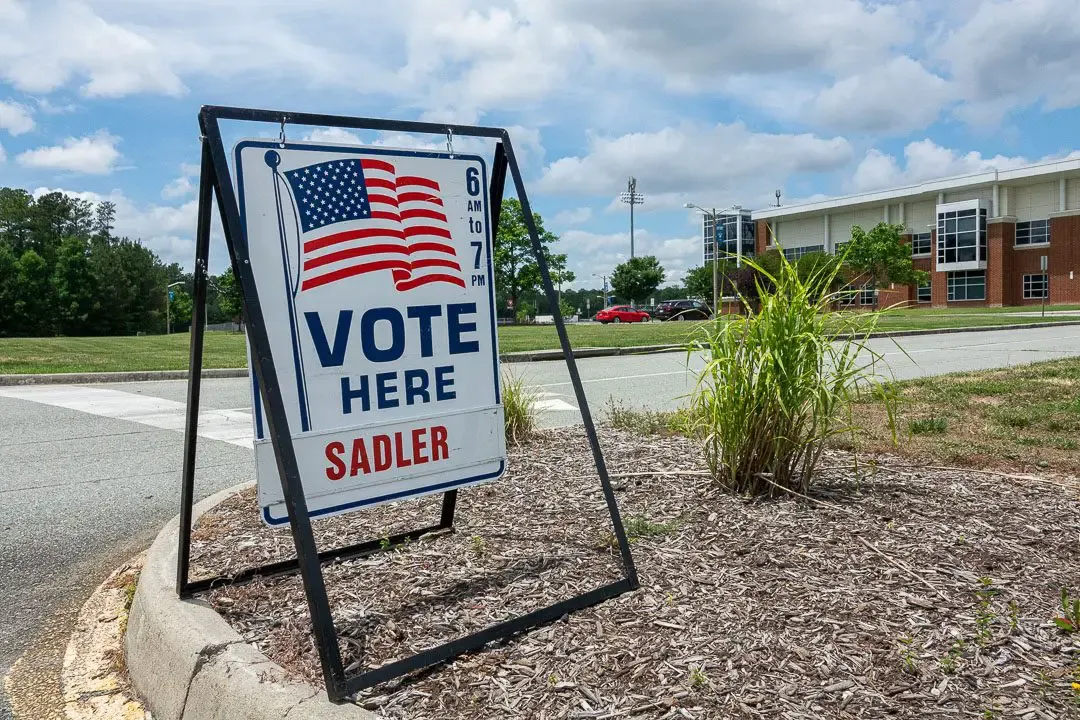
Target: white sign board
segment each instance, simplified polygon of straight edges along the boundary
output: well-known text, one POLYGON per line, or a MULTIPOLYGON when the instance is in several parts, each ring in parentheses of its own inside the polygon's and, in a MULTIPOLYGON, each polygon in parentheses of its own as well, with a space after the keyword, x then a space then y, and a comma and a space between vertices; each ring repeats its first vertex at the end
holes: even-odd
MULTIPOLYGON (((235 149, 238 194, 251 262, 310 515, 323 516, 381 503, 491 481, 503 475, 506 454, 499 380, 486 167, 481 157, 403 150, 244 140, 235 149)), ((264 521, 272 525, 289 522, 256 376, 252 372, 258 495, 264 521)))

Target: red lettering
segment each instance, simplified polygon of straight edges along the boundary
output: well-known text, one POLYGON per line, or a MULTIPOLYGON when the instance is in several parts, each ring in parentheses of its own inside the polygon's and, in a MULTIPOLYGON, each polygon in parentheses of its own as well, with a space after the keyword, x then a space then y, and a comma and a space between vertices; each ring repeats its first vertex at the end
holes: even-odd
POLYGON ((447 430, 445 426, 435 426, 431 428, 432 438, 432 461, 437 461, 441 459, 447 459, 449 456, 447 441, 447 430))
POLYGON ((423 439, 426 433, 426 428, 413 429, 411 434, 412 444, 412 452, 413 450, 412 461, 415 464, 423 464, 428 462, 429 458, 421 452, 427 447, 427 442, 423 439))
POLYGON ((385 435, 377 435, 372 438, 374 459, 374 469, 376 472, 385 471, 391 467, 392 461, 391 441, 389 436, 385 435))
POLYGON ((363 437, 358 437, 353 442, 352 455, 352 459, 350 471, 350 476, 356 476, 359 472, 365 475, 371 472, 366 446, 363 437))
POLYGON ((325 471, 328 479, 334 481, 344 478, 346 467, 344 462, 341 458, 345 451, 343 443, 334 441, 328 444, 325 449, 325 454, 326 458, 330 464, 325 471))
POLYGON ((408 467, 413 463, 405 456, 403 444, 403 432, 395 432, 395 439, 396 461, 398 467, 408 467))

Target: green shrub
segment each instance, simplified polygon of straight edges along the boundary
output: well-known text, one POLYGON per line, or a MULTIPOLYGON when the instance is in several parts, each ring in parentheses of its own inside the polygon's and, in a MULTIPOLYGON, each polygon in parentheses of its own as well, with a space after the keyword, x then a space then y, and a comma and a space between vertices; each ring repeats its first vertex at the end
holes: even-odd
POLYGON ((502 380, 502 399, 504 411, 504 421, 506 440, 508 444, 519 444, 528 440, 535 430, 537 415, 536 404, 539 397, 535 390, 527 386, 522 378, 507 374, 502 380))
POLYGON ((935 434, 942 434, 946 432, 948 428, 948 424, 946 418, 936 417, 930 417, 911 420, 908 425, 909 431, 912 435, 935 434))
MULTIPOLYGON (((826 440, 838 434, 855 431, 851 407, 863 387, 877 379, 875 364, 884 360, 866 344, 868 336, 876 327, 878 316, 873 313, 830 313, 839 266, 825 263, 802 276, 783 256, 775 273, 744 258, 759 276, 755 303, 742 296, 747 314, 727 321, 703 324, 688 346, 688 361, 701 352, 706 360, 691 396, 690 419, 694 437, 700 437, 710 474, 724 487, 733 492, 772 496, 807 491, 826 440)), ((895 393, 882 393, 891 427, 894 419, 895 393)))
POLYGON ((684 409, 672 411, 641 409, 635 409, 610 397, 605 409, 608 421, 614 428, 645 435, 688 434, 690 424, 688 411, 684 409))

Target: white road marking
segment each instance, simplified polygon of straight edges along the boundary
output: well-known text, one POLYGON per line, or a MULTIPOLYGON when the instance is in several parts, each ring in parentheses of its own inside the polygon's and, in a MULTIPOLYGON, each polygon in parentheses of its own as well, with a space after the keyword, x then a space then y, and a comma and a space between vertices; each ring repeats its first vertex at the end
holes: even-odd
POLYGON ((542 411, 567 411, 576 412, 578 408, 563 400, 558 398, 556 393, 539 392, 539 398, 535 403, 535 407, 542 411))
MULTIPOLYGON (((128 421, 183 433, 185 423, 185 404, 157 397, 104 388, 66 385, 24 386, 0 387, 0 396, 57 406, 98 416, 128 421)), ((253 446, 253 428, 250 410, 206 410, 199 413, 199 436, 249 448, 253 446)))

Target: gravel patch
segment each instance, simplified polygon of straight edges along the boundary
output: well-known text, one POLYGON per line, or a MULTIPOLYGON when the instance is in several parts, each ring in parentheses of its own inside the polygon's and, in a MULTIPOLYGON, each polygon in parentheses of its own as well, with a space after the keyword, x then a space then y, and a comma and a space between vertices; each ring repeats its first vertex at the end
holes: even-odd
MULTIPOLYGON (((1080 635, 1067 636, 1052 625, 1062 587, 1080 593, 1080 486, 1073 477, 1025 478, 954 469, 918 468, 884 455, 854 471, 850 454, 829 452, 813 497, 758 502, 722 494, 703 476, 700 454, 684 437, 643 437, 603 427, 601 435, 642 583, 642 588, 512 640, 361 694, 359 702, 389 718, 487 720, 494 718, 721 718, 733 717, 1080 718, 1080 635)), ((621 568, 587 444, 580 427, 543 432, 534 442, 512 449, 507 477, 496 483, 460 492, 456 532, 422 539, 402 549, 325 566, 324 573, 346 666, 371 668, 617 579, 621 568)), ((300 578, 292 576, 211 591, 205 597, 246 639, 291 672, 318 686, 322 682, 300 578)), ((203 516, 193 536, 192 575, 206 577, 294 555, 288 530, 265 528, 258 517, 253 491, 234 497, 203 516)), ((314 522, 319 548, 381 537, 437 521, 441 498, 435 496, 314 522)))

